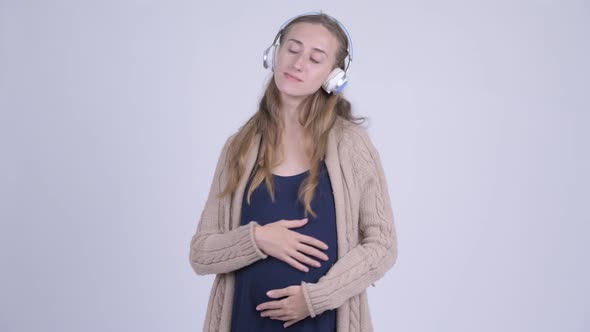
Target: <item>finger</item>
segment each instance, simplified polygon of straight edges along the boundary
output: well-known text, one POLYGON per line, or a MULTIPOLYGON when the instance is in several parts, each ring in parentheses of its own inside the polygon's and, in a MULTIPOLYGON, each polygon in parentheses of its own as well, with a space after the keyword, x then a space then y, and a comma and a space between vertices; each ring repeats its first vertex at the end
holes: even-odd
POLYGON ((283 260, 287 263, 297 269, 303 272, 309 272, 309 268, 300 263, 296 260, 289 256, 288 256, 283 260))
MULTIPOLYGON (((292 285, 294 286, 289 286, 285 288, 269 290, 266 294, 267 296, 271 297, 276 298, 294 295, 296 294, 300 287, 299 285, 292 285)), ((279 301, 275 301, 283 305, 285 304, 283 300, 279 301)))
POLYGON ((296 228, 301 227, 307 223, 308 222, 308 218, 306 218, 304 219, 285 220, 283 221, 283 225, 287 227, 288 228, 296 228))
POLYGON ((275 309, 282 308, 283 306, 281 302, 282 301, 268 301, 270 302, 265 302, 261 304, 259 304, 256 308, 256 310, 261 311, 271 309, 275 309))
POLYGON ((324 253, 315 248, 305 244, 301 243, 295 248, 300 252, 304 253, 308 255, 316 257, 325 261, 329 259, 327 255, 324 253))
POLYGON ((297 235, 296 239, 302 242, 324 250, 328 249, 328 245, 321 241, 313 237, 297 233, 297 235))
POLYGON ((267 295, 268 296, 272 298, 278 298, 291 295, 291 294, 293 290, 290 285, 289 287, 280 289, 277 289, 271 290, 266 293, 267 295))
POLYGON ((271 319, 283 321, 288 321, 292 319, 292 317, 288 315, 282 315, 284 316, 279 316, 271 317, 271 319))
POLYGON ((322 266, 321 265, 320 263, 299 252, 297 252, 292 256, 300 262, 303 263, 313 266, 318 267, 322 266))
POLYGON ((279 316, 284 316, 285 314, 285 313, 284 309, 280 308, 282 309, 274 309, 262 311, 260 315, 262 317, 269 317, 272 319, 274 319, 279 316))

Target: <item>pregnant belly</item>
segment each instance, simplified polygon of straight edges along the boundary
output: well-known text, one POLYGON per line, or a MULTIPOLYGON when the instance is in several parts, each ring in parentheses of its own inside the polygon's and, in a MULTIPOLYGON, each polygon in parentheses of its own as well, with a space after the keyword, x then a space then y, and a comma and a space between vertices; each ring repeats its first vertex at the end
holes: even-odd
POLYGON ((252 264, 241 269, 236 272, 236 281, 246 296, 251 299, 257 304, 273 300, 265 294, 270 290, 280 289, 295 285, 300 285, 302 281, 313 283, 317 282, 330 268, 333 264, 334 260, 324 261, 319 260, 322 266, 318 268, 305 265, 309 268, 309 272, 303 272, 280 260, 270 256, 265 259, 260 260, 252 264))

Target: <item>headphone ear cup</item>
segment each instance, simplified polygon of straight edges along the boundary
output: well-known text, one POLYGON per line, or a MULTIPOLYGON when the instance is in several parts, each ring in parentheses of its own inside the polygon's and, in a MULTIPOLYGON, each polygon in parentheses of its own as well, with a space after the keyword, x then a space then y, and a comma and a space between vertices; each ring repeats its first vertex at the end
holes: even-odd
POLYGON ((279 47, 278 45, 274 45, 272 51, 271 63, 272 67, 271 68, 273 73, 276 65, 276 60, 278 55, 279 47))
POLYGON ((270 68, 272 70, 274 66, 274 60, 273 55, 274 57, 274 45, 272 45, 265 49, 263 53, 263 66, 266 70, 270 68))
POLYGON ((323 84, 322 87, 326 92, 330 94, 334 92, 339 93, 342 89, 347 83, 345 72, 340 68, 334 68, 326 80, 323 84))
POLYGON ((264 51, 263 56, 263 67, 266 69, 270 69, 274 72, 276 57, 277 57, 278 47, 277 45, 271 45, 264 51))

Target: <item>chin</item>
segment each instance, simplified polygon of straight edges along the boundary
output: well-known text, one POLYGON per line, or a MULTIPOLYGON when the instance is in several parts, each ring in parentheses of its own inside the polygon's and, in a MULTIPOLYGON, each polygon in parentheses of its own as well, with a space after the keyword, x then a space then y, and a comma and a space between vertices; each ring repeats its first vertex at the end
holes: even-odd
POLYGON ((307 93, 303 92, 293 89, 283 89, 279 88, 279 91, 284 95, 293 98, 304 98, 310 95, 310 93, 307 93))
POLYGON ((293 98, 304 98, 316 92, 317 90, 304 89, 301 87, 296 86, 290 82, 284 82, 280 80, 275 79, 275 82, 279 91, 286 96, 293 98))

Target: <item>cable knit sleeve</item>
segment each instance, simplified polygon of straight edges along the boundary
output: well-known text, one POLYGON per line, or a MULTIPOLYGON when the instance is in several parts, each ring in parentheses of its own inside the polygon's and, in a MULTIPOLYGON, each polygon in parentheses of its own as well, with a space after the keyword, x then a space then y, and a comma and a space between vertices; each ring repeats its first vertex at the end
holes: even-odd
POLYGON ((328 310, 338 308, 349 298, 358 294, 384 275, 386 271, 392 267, 397 258, 397 239, 393 219, 393 214, 385 177, 378 152, 373 145, 366 130, 362 127, 346 129, 346 142, 342 142, 346 151, 341 154, 341 158, 346 158, 347 162, 352 163, 351 167, 359 194, 359 225, 360 240, 358 245, 353 248, 336 262, 327 273, 316 283, 302 283, 303 293, 312 318, 328 310))
POLYGON ((222 191, 226 182, 227 151, 229 147, 232 136, 225 143, 217 164, 207 200, 200 217, 196 232, 193 236, 190 245, 190 263, 194 271, 200 275, 226 273, 239 269, 254 262, 268 257, 258 247, 254 239, 254 227, 258 222, 253 221, 229 231, 225 231, 223 226, 225 218, 229 218, 230 194, 219 199, 218 194, 222 191))

